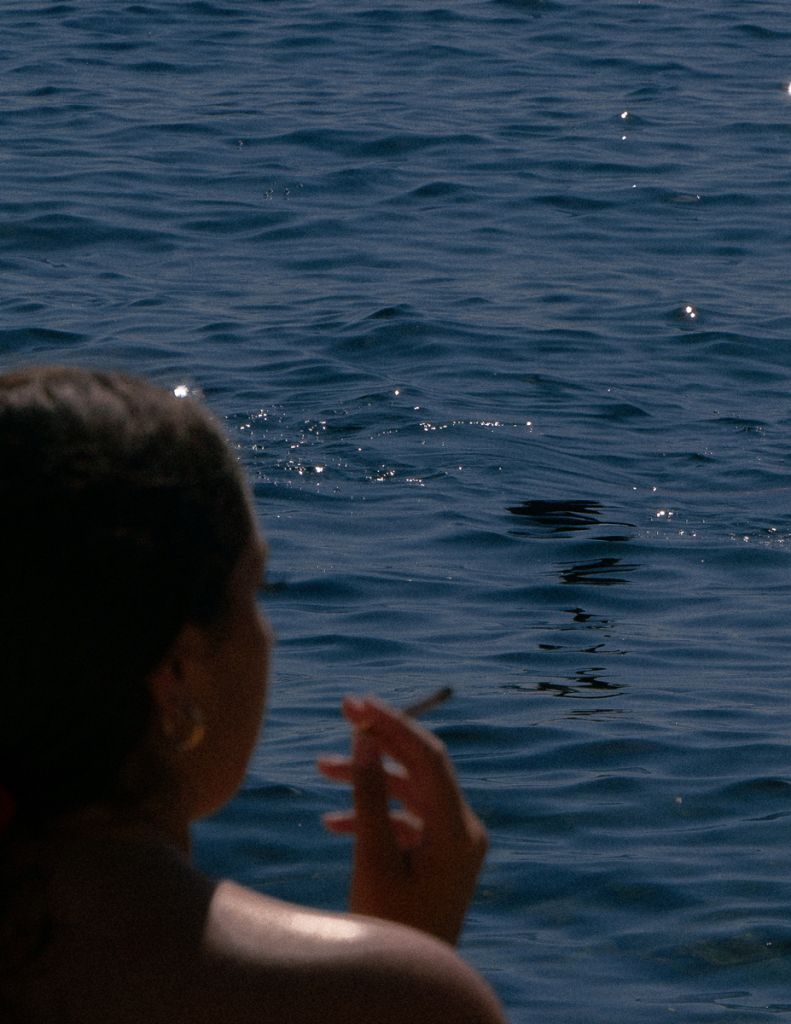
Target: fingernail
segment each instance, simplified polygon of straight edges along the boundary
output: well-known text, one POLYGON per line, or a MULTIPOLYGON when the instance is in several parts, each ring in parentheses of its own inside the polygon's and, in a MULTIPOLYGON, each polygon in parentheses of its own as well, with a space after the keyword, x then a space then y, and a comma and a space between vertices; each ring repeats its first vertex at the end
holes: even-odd
POLYGON ((364 702, 356 697, 348 696, 343 699, 343 709, 345 716, 357 724, 364 713, 364 702))

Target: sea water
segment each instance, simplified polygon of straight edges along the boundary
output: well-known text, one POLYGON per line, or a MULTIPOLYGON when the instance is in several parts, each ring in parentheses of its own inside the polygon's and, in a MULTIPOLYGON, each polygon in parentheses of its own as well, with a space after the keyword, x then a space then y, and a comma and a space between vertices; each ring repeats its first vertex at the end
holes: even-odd
POLYGON ((349 845, 323 833, 318 816, 348 798, 314 773, 314 755, 347 747, 338 701, 349 691, 405 702, 447 683, 456 696, 428 719, 450 748, 468 795, 491 831, 491 853, 462 941, 462 953, 488 977, 516 1024, 652 1024, 662 1020, 755 1022, 791 1018, 791 726, 789 586, 791 531, 791 22, 781 0, 461 0, 457 3, 214 0, 29 2, 0 9, 0 352, 4 368, 43 360, 120 367, 202 394, 222 418, 254 485, 257 512, 272 549, 266 608, 280 637, 266 729, 239 799, 196 832, 199 863, 283 898, 344 908, 349 845))

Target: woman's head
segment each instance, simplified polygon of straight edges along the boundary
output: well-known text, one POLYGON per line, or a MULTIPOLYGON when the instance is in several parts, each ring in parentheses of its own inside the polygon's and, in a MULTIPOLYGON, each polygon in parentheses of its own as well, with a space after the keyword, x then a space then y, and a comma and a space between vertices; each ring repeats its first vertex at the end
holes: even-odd
POLYGON ((122 768, 151 728, 152 703, 146 681, 185 623, 208 628, 224 616, 232 574, 254 531, 246 489, 238 467, 216 423, 202 407, 130 376, 57 367, 36 367, 0 377, 0 780, 15 796, 20 817, 36 819, 91 802, 117 797, 122 768))

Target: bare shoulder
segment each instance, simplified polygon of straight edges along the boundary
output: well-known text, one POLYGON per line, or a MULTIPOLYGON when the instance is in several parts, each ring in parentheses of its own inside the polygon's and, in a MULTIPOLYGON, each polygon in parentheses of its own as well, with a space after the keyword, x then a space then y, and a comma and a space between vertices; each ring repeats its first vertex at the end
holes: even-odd
POLYGON ((221 988, 237 995, 225 1003, 223 1020, 244 1022, 286 1018, 293 1024, 375 1021, 379 1024, 504 1024, 505 1018, 489 986, 448 945, 412 929, 368 918, 322 912, 272 899, 225 881, 215 889, 206 923, 204 949, 205 967, 222 982, 221 988))
POLYGON ((228 881, 212 882, 170 851, 155 843, 82 842, 58 848, 57 869, 51 874, 50 911, 59 924, 30 977, 19 977, 13 994, 26 1020, 51 1020, 63 1014, 87 1024, 110 1021, 127 1024, 269 1024, 274 1021, 313 1024, 504 1024, 504 1017, 489 987, 449 946, 418 931, 369 918, 327 913, 278 901, 228 881))

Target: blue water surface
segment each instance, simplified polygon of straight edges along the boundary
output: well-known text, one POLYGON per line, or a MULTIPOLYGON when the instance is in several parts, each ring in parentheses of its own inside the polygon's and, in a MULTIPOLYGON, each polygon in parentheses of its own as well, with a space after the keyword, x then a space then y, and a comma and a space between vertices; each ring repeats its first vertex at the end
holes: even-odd
POLYGON ((453 4, 252 0, 29 2, 0 10, 0 356, 4 367, 48 360, 119 367, 198 390, 222 417, 254 484, 257 513, 271 544, 269 613, 281 638, 266 730, 239 799, 197 831, 197 859, 208 868, 284 898, 344 908, 349 847, 323 833, 318 816, 346 798, 314 773, 315 754, 347 746, 338 701, 351 690, 405 702, 438 685, 453 685, 456 698, 431 716, 491 834, 492 852, 462 941, 463 954, 491 980, 515 1024, 655 1024, 791 1019, 789 548, 791 544, 791 199, 791 24, 780 0, 589 0, 466 0, 453 4))

